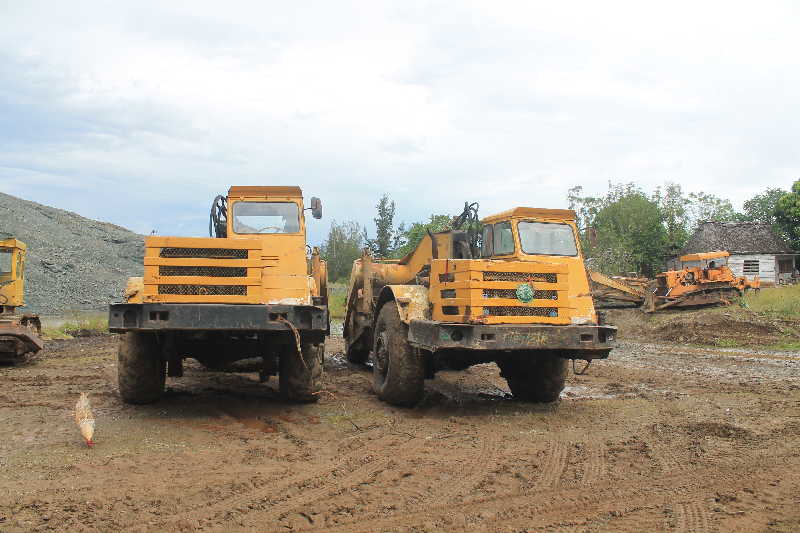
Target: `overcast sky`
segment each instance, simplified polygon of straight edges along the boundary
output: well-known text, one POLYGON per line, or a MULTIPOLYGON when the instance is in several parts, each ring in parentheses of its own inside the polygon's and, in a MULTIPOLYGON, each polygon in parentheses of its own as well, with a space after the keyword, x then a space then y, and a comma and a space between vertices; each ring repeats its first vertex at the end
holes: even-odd
POLYGON ((783 2, 426 2, 404 1, 182 2, 55 2, 0 0, 0 191, 147 233, 204 235, 211 199, 230 185, 300 185, 306 194, 324 199, 325 219, 312 222, 311 241, 319 243, 332 219, 370 221, 378 196, 387 191, 397 203, 398 220, 415 221, 434 213, 457 213, 465 200, 480 201, 482 216, 512 206, 566 207, 566 189, 581 184, 588 192, 603 193, 608 181, 636 181, 649 190, 667 180, 732 199, 735 206, 769 186, 787 188, 800 174, 800 2, 783 2))

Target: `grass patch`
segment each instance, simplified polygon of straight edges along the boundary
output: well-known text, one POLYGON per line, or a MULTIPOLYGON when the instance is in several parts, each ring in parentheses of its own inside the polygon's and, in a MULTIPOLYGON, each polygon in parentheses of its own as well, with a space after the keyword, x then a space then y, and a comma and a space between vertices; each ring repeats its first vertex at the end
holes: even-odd
POLYGON ((331 318, 344 318, 346 311, 346 305, 347 289, 346 285, 338 283, 328 285, 328 307, 331 318))
POLYGON ((741 302, 742 306, 755 312, 790 319, 800 319, 800 285, 792 285, 790 286, 764 288, 757 292, 749 292, 742 298, 741 302))
POLYGON ((101 335, 108 333, 108 317, 104 313, 103 315, 85 316, 74 315, 59 325, 52 327, 45 327, 43 330, 44 335, 52 339, 68 339, 78 337, 83 337, 101 335))

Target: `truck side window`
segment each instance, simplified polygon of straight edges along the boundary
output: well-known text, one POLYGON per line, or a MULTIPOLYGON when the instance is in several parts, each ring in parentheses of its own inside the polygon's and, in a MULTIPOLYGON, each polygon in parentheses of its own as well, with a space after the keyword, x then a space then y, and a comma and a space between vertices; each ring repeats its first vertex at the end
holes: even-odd
POLYGON ((514 253, 514 240, 510 222, 502 222, 494 225, 493 234, 493 255, 505 255, 514 253))
POLYGON ((12 250, 0 250, 0 274, 10 274, 12 270, 12 250))
POLYGON ((490 224, 488 224, 483 227, 481 249, 481 257, 491 257, 492 253, 492 232, 493 226, 490 224))

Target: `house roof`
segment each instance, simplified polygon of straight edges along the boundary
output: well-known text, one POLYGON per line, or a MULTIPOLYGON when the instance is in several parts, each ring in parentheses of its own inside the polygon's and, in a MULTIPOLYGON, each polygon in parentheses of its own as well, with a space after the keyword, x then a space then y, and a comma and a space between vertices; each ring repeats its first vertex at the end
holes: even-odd
POLYGON ((787 243, 777 235, 770 225, 761 223, 749 222, 702 222, 698 228, 678 254, 682 255, 720 250, 725 250, 733 254, 757 253, 768 254, 794 253, 787 243))

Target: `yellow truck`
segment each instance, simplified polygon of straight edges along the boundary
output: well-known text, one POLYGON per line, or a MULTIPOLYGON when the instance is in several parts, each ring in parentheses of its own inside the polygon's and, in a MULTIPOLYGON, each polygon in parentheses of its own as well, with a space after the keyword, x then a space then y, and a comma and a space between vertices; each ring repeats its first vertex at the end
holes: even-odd
POLYGON ((344 328, 348 359, 358 364, 373 359, 373 387, 382 400, 402 407, 417 404, 424 392, 424 378, 432 378, 439 368, 462 369, 479 363, 496 362, 516 399, 546 403, 557 400, 565 384, 568 360, 606 358, 615 343, 616 327, 600 324, 594 307, 572 210, 518 207, 483 219, 481 233, 477 232, 477 212, 465 231, 457 228, 470 218, 467 208, 453 225, 457 229, 425 235, 415 250, 400 260, 373 260, 367 253, 354 263, 350 279, 344 328))
POLYGON ((301 189, 294 186, 232 186, 226 196, 217 196, 212 205, 208 238, 160 237, 153 236, 145 238, 144 277, 130 279, 125 290, 124 303, 111 305, 109 311, 109 331, 123 333, 118 356, 118 382, 121 396, 127 403, 149 403, 157 400, 163 393, 166 375, 177 377, 182 375, 184 358, 191 357, 212 368, 221 367, 239 359, 262 358, 262 380, 277 374, 281 393, 289 400, 302 402, 317 401, 325 338, 330 329, 327 302, 327 268, 317 249, 307 250, 305 210, 311 210, 314 218, 321 219, 322 207, 318 198, 311 198, 311 208, 305 209, 301 189))
POLYGON ((0 362, 7 363, 14 363, 24 361, 27 356, 38 353, 43 347, 43 343, 40 337, 41 333, 41 324, 37 315, 16 315, 16 308, 24 306, 24 285, 25 259, 27 247, 23 242, 15 238, 4 235, 0 240, 0 362))

